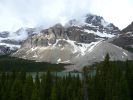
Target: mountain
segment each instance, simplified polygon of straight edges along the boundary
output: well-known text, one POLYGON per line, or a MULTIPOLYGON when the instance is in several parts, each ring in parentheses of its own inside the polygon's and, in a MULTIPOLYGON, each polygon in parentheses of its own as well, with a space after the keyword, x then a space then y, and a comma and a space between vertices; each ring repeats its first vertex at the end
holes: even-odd
POLYGON ((132 52, 133 52, 133 21, 132 23, 122 30, 119 36, 118 36, 111 42, 114 44, 122 47, 132 52))
POLYGON ((120 34, 120 30, 112 24, 105 21, 102 17, 90 14, 79 20, 74 19, 74 20, 69 21, 65 26, 60 25, 62 24, 57 24, 50 28, 41 30, 38 34, 34 34, 33 36, 28 37, 28 39, 24 42, 19 50, 13 54, 11 55, 20 58, 34 60, 40 62, 45 61, 43 62, 60 63, 68 63, 75 64, 70 67, 70 69, 75 68, 79 68, 85 65, 91 64, 93 63, 102 61, 107 53, 109 53, 111 57, 111 60, 121 60, 132 59, 132 53, 129 52, 119 47, 107 42, 110 38, 115 37, 115 36, 120 34))
POLYGON ((30 36, 36 33, 38 33, 38 30, 37 29, 29 28, 22 28, 20 29, 15 32, 7 32, 9 31, 0 32, 0 55, 10 54, 11 53, 16 51, 20 48, 22 43, 30 36))
POLYGON ((70 63, 74 65, 69 66, 67 67, 71 69, 75 68, 79 68, 86 65, 102 61, 107 53, 109 53, 111 57, 111 60, 121 60, 132 59, 132 53, 131 53, 116 45, 114 41, 115 41, 123 35, 129 35, 128 39, 129 38, 133 37, 128 34, 132 32, 124 33, 122 34, 118 27, 117 27, 111 23, 105 21, 103 17, 91 14, 87 14, 87 15, 79 19, 73 19, 69 21, 63 26, 61 24, 57 24, 53 26, 46 29, 42 28, 22 28, 15 32, 1 32, 0 35, 0 54, 7 54, 14 53, 10 55, 17 57, 25 59, 33 60, 41 62, 62 63, 70 63))
POLYGON ((95 15, 89 14, 87 15, 81 19, 78 20, 74 19, 69 21, 66 25, 67 28, 68 26, 71 30, 71 28, 74 30, 81 32, 88 33, 96 37, 103 38, 109 38, 113 37, 121 32, 120 31, 118 28, 118 27, 115 26, 111 23, 106 22, 103 18, 103 17, 95 15))
MULTIPOLYGON (((68 36, 70 40, 71 40, 82 43, 89 43, 98 41, 102 39, 107 39, 113 37, 121 32, 120 31, 120 30, 112 24, 107 22, 102 17, 95 15, 89 14, 85 16, 78 20, 74 19, 69 21, 64 27, 65 34, 66 33, 67 33, 66 37, 62 37, 62 38, 67 39, 68 36)), ((5 32, 0 32, 0 55, 9 54, 14 52, 18 50, 26 39, 32 35, 40 33, 40 31, 46 30, 42 28, 22 28, 15 32, 11 32, 3 31, 5 32)), ((55 28, 61 27, 60 26, 60 25, 56 27, 55 28)))

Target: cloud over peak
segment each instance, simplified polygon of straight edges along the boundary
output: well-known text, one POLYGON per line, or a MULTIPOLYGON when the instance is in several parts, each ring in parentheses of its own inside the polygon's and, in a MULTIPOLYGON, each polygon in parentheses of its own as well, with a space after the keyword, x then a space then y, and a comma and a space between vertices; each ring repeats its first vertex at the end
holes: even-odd
POLYGON ((59 23, 59 22, 63 24, 67 21, 71 19, 76 18, 77 19, 86 14, 90 12, 96 14, 103 16, 107 21, 112 22, 121 28, 125 27, 129 22, 129 21, 133 20, 133 14, 129 13, 126 12, 130 12, 126 10, 133 10, 132 7, 133 2, 130 0, 87 0, 0 0, 0 10, 1 14, 0 19, 0 31, 8 30, 10 31, 14 31, 22 27, 32 27, 41 26, 48 27, 57 23, 59 23))

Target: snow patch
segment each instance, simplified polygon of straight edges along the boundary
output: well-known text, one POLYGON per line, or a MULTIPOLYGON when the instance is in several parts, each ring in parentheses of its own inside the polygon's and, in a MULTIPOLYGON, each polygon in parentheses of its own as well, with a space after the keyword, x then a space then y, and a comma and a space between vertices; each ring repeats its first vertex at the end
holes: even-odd
POLYGON ((61 62, 62 63, 70 63, 70 60, 65 61, 61 62))
POLYGON ((77 53, 77 52, 81 54, 83 57, 86 53, 87 52, 91 52, 96 45, 100 42, 102 41, 93 42, 89 44, 83 43, 77 43, 77 46, 75 43, 77 42, 70 40, 66 40, 67 42, 73 46, 73 53, 77 53))
POLYGON ((18 48, 22 47, 20 45, 16 45, 3 43, 0 43, 0 45, 7 46, 5 47, 10 47, 10 49, 18 48))
POLYGON ((31 47, 31 51, 33 51, 37 49, 37 47, 33 47, 32 49, 31 47))
POLYGON ((99 32, 100 31, 95 32, 91 30, 84 29, 84 32, 86 32, 90 34, 90 33, 94 33, 92 34, 96 35, 100 37, 104 37, 111 38, 115 36, 116 35, 110 34, 108 34, 104 32, 103 33, 99 32))
POLYGON ((61 58, 60 57, 57 61, 58 63, 61 62, 61 58))
POLYGON ((124 55, 127 56, 128 56, 127 53, 123 52, 124 55))

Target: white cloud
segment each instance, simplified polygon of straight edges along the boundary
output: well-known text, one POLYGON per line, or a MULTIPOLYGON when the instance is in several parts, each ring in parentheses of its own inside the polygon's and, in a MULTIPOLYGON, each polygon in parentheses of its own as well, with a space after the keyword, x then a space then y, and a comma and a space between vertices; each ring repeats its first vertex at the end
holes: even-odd
POLYGON ((0 0, 0 14, 1 12, 0 19, 0 31, 7 30, 12 31, 16 30, 21 27, 34 27, 42 25, 40 26, 48 27, 55 24, 56 23, 60 22, 63 24, 67 21, 73 18, 78 18, 87 13, 90 12, 103 16, 107 21, 112 22, 116 25, 122 28, 126 26, 132 21, 133 21, 133 15, 131 12, 133 9, 133 2, 130 0, 0 0))
POLYGON ((93 0, 93 3, 92 3, 90 8, 92 9, 90 11, 96 14, 98 14, 102 16, 108 21, 113 23, 121 29, 125 28, 125 27, 133 21, 133 12, 132 14, 133 8, 133 1, 131 0, 93 0))

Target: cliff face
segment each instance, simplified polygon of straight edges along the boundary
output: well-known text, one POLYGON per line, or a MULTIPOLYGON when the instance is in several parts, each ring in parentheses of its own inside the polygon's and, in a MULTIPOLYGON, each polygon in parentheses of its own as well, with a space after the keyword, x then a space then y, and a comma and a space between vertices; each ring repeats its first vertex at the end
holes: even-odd
POLYGON ((118 36, 111 42, 116 45, 117 45, 126 49, 131 49, 129 50, 133 52, 133 21, 132 23, 122 30, 119 36, 118 36))
POLYGON ((87 15, 77 20, 78 19, 73 19, 66 23, 66 24, 64 27, 60 24, 58 24, 52 27, 47 29, 42 28, 35 27, 37 28, 22 28, 18 30, 15 32, 11 32, 3 31, 5 32, 0 32, 0 55, 9 54, 14 52, 19 49, 24 42, 27 38, 34 38, 28 41, 30 41, 32 45, 40 45, 47 46, 50 44, 54 44, 56 41, 56 39, 68 39, 81 43, 87 43, 96 42, 102 39, 104 39, 104 40, 115 36, 115 35, 119 34, 120 30, 115 26, 112 24, 107 22, 100 16, 89 14, 87 14, 87 15), (41 33, 40 35, 35 35, 38 34, 41 33))
MULTIPOLYGON (((27 59, 44 62, 59 63, 69 63, 74 64, 74 65, 76 69, 84 66, 85 65, 91 64, 95 62, 99 62, 103 60, 105 55, 108 53, 110 54, 111 58, 111 60, 121 60, 132 59, 132 54, 125 50, 105 41, 109 39, 109 37, 102 37, 101 35, 102 33, 97 34, 91 30, 82 29, 82 28, 78 26, 74 26, 64 27, 60 24, 56 24, 56 25, 47 29, 42 30, 37 34, 34 35, 30 37, 23 43, 21 47, 17 52, 13 54, 13 56, 18 57, 25 59, 27 59)), ((106 33, 107 36, 110 36, 110 34, 106 33)))

